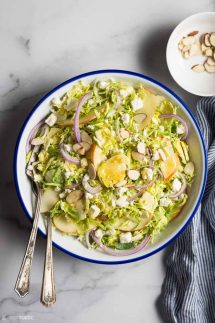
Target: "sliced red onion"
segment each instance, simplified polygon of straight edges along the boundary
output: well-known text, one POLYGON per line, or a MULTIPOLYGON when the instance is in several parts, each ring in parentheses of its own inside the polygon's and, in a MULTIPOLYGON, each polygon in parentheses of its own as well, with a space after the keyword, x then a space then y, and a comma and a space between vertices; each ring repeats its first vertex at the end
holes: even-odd
POLYGON ((151 151, 149 147, 146 147, 146 151, 148 155, 149 159, 149 166, 152 170, 153 166, 152 155, 151 151))
POLYGON ((134 200, 140 196, 142 195, 145 190, 156 182, 157 178, 156 176, 154 179, 154 180, 151 181, 145 185, 133 186, 133 188, 138 189, 140 189, 140 191, 136 194, 128 199, 128 202, 130 202, 134 200))
POLYGON ((146 238, 138 245, 134 248, 127 250, 122 250, 124 251, 114 249, 107 247, 102 243, 100 239, 98 239, 95 235, 95 230, 92 230, 90 234, 92 238, 103 251, 107 254, 114 256, 126 256, 134 254, 142 250, 148 243, 150 239, 150 236, 146 236, 146 238))
POLYGON ((77 107, 74 117, 74 132, 75 138, 77 143, 79 143, 81 142, 81 138, 79 126, 79 119, 81 108, 86 101, 93 95, 91 94, 93 93, 89 92, 85 94, 80 100, 77 107))
POLYGON ((187 187, 187 182, 185 176, 181 174, 182 181, 182 185, 180 190, 178 191, 180 192, 170 194, 169 197, 173 199, 177 198, 178 197, 182 194, 183 194, 187 187))
POLYGON ((188 125, 187 124, 185 120, 181 117, 177 115, 173 114, 162 114, 158 117, 162 119, 167 118, 174 118, 178 120, 180 122, 181 122, 184 127, 185 131, 184 135, 180 138, 183 140, 185 140, 187 138, 189 131, 188 125))
POLYGON ((91 245, 89 239, 91 234, 93 230, 90 230, 86 232, 85 237, 86 244, 88 249, 91 249, 91 245))
POLYGON ((44 118, 32 128, 27 138, 26 145, 26 154, 30 151, 31 147, 31 142, 35 136, 37 132, 37 131, 42 124, 43 126, 43 124, 45 120, 45 118, 44 118))
POLYGON ((63 158, 67 161, 73 164, 79 165, 80 164, 80 160, 77 159, 77 158, 70 156, 70 155, 64 148, 64 146, 62 142, 60 145, 60 151, 63 158))
POLYGON ((77 184, 73 184, 65 186, 66 189, 70 189, 71 190, 76 188, 80 186, 82 184, 80 183, 75 183, 77 184))
POLYGON ((99 185, 95 187, 92 187, 85 178, 83 178, 82 183, 83 186, 86 191, 91 194, 94 195, 98 193, 102 190, 102 187, 99 185))

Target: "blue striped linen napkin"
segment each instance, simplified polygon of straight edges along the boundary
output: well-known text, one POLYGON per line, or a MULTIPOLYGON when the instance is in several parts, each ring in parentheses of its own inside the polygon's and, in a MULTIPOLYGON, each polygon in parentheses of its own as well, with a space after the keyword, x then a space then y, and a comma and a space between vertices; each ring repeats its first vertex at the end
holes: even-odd
POLYGON ((204 98, 199 101, 197 105, 197 118, 203 134, 208 152, 208 178, 205 192, 201 206, 190 225, 169 248, 165 258, 166 272, 166 276, 162 287, 162 291, 157 303, 160 313, 165 323, 173 322, 182 323, 215 323, 215 97, 210 98, 204 98))

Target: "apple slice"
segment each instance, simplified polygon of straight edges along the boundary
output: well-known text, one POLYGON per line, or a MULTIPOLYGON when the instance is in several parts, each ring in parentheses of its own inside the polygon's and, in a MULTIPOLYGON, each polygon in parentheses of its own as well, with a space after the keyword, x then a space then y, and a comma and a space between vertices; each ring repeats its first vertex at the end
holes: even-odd
MULTIPOLYGON (((97 116, 94 111, 90 111, 87 116, 80 117, 79 122, 80 125, 83 125, 92 121, 96 119, 97 117, 97 116)), ((58 125, 61 127, 72 126, 74 123, 74 119, 66 119, 68 120, 60 121, 59 120, 58 125)), ((97 109, 97 111, 102 113, 103 111, 104 113, 104 107, 101 107, 97 109)))
POLYGON ((151 120, 155 112, 156 108, 158 104, 158 99, 157 101, 156 96, 151 93, 147 90, 145 90, 145 96, 143 100, 143 107, 135 112, 135 115, 142 114, 140 115, 145 115, 143 120, 139 125, 138 123, 138 128, 140 131, 144 129, 148 124, 151 120))
POLYGON ((106 158, 102 151, 100 147, 99 148, 96 144, 92 144, 90 151, 90 158, 95 168, 96 171, 98 167, 104 160, 105 162, 106 158))
POLYGON ((53 218, 53 222, 57 229, 64 233, 73 235, 77 235, 78 233, 78 224, 72 219, 68 219, 63 215, 58 215, 60 216, 56 216, 53 218))
POLYGON ((137 219, 139 220, 139 224, 137 226, 137 221, 131 218, 123 217, 117 220, 113 225, 114 228, 125 232, 132 231, 140 230, 145 227, 146 224, 152 219, 153 215, 153 213, 143 211, 143 216, 141 219, 137 219))
POLYGON ((161 170, 163 174, 164 178, 166 181, 170 179, 175 173, 178 167, 178 162, 177 155, 175 154, 173 154, 167 158, 166 161, 161 162, 161 170))
POLYGON ((59 199, 58 194, 58 193, 53 190, 49 190, 51 189, 47 190, 46 190, 42 193, 41 202, 40 212, 43 213, 49 212, 54 205, 58 200, 59 199))

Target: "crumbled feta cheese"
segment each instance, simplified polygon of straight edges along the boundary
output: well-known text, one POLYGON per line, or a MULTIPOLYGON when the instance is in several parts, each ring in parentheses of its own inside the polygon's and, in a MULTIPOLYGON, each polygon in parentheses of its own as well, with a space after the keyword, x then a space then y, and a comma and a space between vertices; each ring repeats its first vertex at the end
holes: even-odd
POLYGON ((95 218, 100 214, 100 208, 95 205, 91 205, 89 211, 89 216, 94 219, 95 218))
POLYGON ((61 104, 61 100, 58 98, 53 98, 51 102, 53 106, 59 107, 61 104))
POLYGON ((97 229, 94 234, 95 234, 96 238, 101 239, 103 236, 103 231, 101 229, 97 229))
POLYGON ((138 98, 134 98, 131 102, 132 107, 134 111, 136 111, 142 108, 143 107, 143 103, 142 99, 138 98))
POLYGON ((134 142, 135 141, 137 141, 139 137, 139 134, 137 133, 133 135, 134 142))
POLYGON ((158 151, 156 149, 153 154, 152 159, 156 161, 160 159, 160 156, 158 151))
POLYGON ((153 170, 150 168, 144 168, 142 172, 141 171, 142 177, 144 180, 149 180, 150 182, 153 178, 153 170))
POLYGON ((86 167, 88 164, 88 162, 86 158, 82 158, 81 161, 81 165, 82 167, 86 167))
POLYGON ((129 170, 127 173, 129 178, 132 180, 137 180, 139 178, 140 174, 141 173, 137 170, 129 170))
POLYGON ((157 125, 159 124, 158 120, 154 117, 152 117, 152 122, 157 125))
POLYGON ((95 101, 93 100, 95 99, 91 99, 88 101, 89 105, 93 105, 95 101))
POLYGON ((92 199, 94 195, 87 192, 85 192, 85 198, 88 199, 92 199))
POLYGON ((107 87, 108 83, 105 81, 100 81, 99 84, 99 88, 101 89, 105 89, 107 87))
POLYGON ((125 233, 121 233, 120 236, 120 243, 130 243, 132 240, 132 236, 131 232, 127 232, 125 233))
POLYGON ((55 189, 55 192, 60 192, 61 190, 61 188, 59 187, 55 187, 54 191, 55 189))
POLYGON ((127 93, 126 89, 121 89, 119 92, 121 97, 126 98, 128 95, 128 91, 127 93))
POLYGON ((63 192, 59 194, 59 197, 62 199, 66 196, 65 192, 63 192))
POLYGON ((70 144, 64 144, 64 147, 67 152, 71 152, 72 150, 72 145, 70 144))
POLYGON ((171 203, 172 205, 172 203, 171 199, 164 197, 162 198, 161 198, 159 203, 161 207, 162 206, 163 207, 168 207, 171 203))
POLYGON ((142 154, 145 154, 146 147, 144 142, 142 141, 143 142, 139 142, 137 146, 137 151, 142 154))
POLYGON ((126 113, 122 115, 122 119, 124 124, 128 124, 130 120, 130 117, 128 113, 126 113))
POLYGON ((148 132, 147 129, 144 129, 143 134, 144 137, 147 137, 148 136, 148 132))
POLYGON ((106 231, 106 235, 112 235, 116 234, 116 230, 113 228, 111 229, 106 231))
POLYGON ((46 118, 45 123, 49 125, 51 127, 56 123, 57 119, 56 115, 52 113, 51 113, 47 119, 46 118))
POLYGON ((172 184, 172 188, 174 192, 178 192, 181 188, 182 185, 180 180, 176 178, 176 180, 175 178, 172 184))
POLYGON ((163 132, 164 132, 165 129, 163 125, 160 125, 159 128, 160 131, 163 132))
POLYGON ((121 196, 128 191, 128 188, 126 187, 118 187, 116 190, 117 195, 120 196, 121 196))
POLYGON ((113 207, 117 206, 116 205, 116 202, 113 198, 111 201, 112 208, 113 207))
POLYGON ((116 205, 120 207, 125 207, 129 204, 127 200, 127 197, 126 196, 122 196, 117 200, 116 201, 116 205))
POLYGON ((65 175, 66 178, 70 178, 69 177, 74 175, 75 174, 71 171, 66 171, 64 175, 65 175))
POLYGON ((178 134, 184 134, 185 130, 183 125, 181 124, 177 126, 177 131, 176 129, 177 133, 178 134))

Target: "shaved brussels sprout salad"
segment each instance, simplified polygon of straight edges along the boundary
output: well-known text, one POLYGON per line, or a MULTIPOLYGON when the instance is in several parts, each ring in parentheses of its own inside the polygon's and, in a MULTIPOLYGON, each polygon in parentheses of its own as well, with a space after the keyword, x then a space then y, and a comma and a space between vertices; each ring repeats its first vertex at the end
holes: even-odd
POLYGON ((180 212, 187 200, 187 186, 191 186, 194 176, 194 166, 189 157, 189 149, 186 139, 188 135, 188 125, 177 113, 177 107, 165 97, 158 95, 151 89, 140 83, 132 84, 111 79, 102 79, 86 84, 80 82, 72 86, 70 90, 61 97, 52 100, 49 115, 33 128, 27 140, 27 170, 41 187, 42 193, 41 213, 48 213, 52 218, 54 227, 64 234, 74 236, 89 248, 98 248, 109 255, 129 255, 137 252, 145 247, 148 242, 152 243, 159 234, 180 212))

